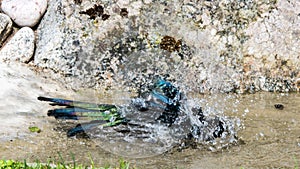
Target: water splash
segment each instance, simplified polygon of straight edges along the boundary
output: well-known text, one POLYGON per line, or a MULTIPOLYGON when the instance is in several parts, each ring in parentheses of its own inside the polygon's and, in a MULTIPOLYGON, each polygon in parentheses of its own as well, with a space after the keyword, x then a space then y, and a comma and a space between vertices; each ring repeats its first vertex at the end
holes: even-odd
POLYGON ((213 94, 215 95, 211 95, 193 98, 188 99, 185 109, 187 109, 188 114, 190 119, 191 119, 191 123, 196 130, 193 130, 193 136, 198 144, 205 145, 212 150, 218 150, 233 144, 236 144, 238 140, 238 133, 241 124, 240 119, 235 117, 235 114, 237 110, 235 106, 238 106, 238 104, 230 105, 236 100, 235 96, 231 95, 213 94), (203 115, 199 117, 199 114, 195 114, 191 108, 202 109, 203 115), (231 116, 225 115, 225 112, 230 112, 231 116))
MULTIPOLYGON (((78 102, 74 102, 66 100, 43 98, 40 100, 51 101, 59 105, 64 105, 70 107, 74 107, 74 110, 78 109, 79 115, 71 114, 67 116, 63 113, 63 118, 70 119, 85 119, 85 115, 80 111, 90 110, 95 113, 93 108, 98 108, 103 119, 90 122, 79 122, 79 125, 74 129, 70 131, 83 131, 92 139, 95 144, 99 145, 106 150, 122 156, 139 157, 146 157, 160 154, 165 152, 176 146, 185 147, 185 141, 194 142, 198 144, 204 145, 211 149, 217 150, 237 142, 237 129, 239 121, 228 117, 223 114, 226 109, 226 102, 234 98, 223 98, 220 100, 215 100, 221 98, 213 96, 208 99, 202 98, 194 98, 189 96, 185 97, 175 88, 168 82, 163 81, 162 86, 158 80, 159 91, 155 88, 147 95, 141 98, 134 99, 128 104, 123 104, 113 103, 119 106, 110 106, 106 104, 101 105, 78 102), (161 115, 165 116, 176 115, 173 120, 160 119, 161 115), (109 107, 118 108, 119 114, 115 114, 118 116, 110 115, 114 111, 109 107), (171 111, 175 111, 178 113, 164 115, 166 110, 171 111), (118 119, 129 119, 120 123, 116 123, 118 119), (103 105, 105 109, 101 113, 103 105), (172 95, 174 91, 177 95, 172 95), (175 108, 177 104, 179 109, 175 108), (110 117, 108 120, 106 117, 110 117)), ((50 110, 52 116, 57 111, 71 110, 70 108, 50 110)))

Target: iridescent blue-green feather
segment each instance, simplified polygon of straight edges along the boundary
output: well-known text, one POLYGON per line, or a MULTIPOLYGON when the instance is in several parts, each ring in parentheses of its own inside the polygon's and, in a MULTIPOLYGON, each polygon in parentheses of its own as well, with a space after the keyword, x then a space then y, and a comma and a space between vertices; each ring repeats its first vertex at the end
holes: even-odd
POLYGON ((38 100, 43 101, 53 102, 52 103, 52 105, 58 105, 62 106, 75 107, 87 109, 92 110, 104 111, 109 110, 116 107, 115 105, 103 104, 97 104, 85 102, 76 101, 63 99, 55 98, 42 97, 38 97, 38 100))
POLYGON ((101 126, 104 127, 109 127, 117 125, 121 123, 124 123, 124 120, 118 120, 110 122, 105 122, 96 120, 94 121, 90 121, 92 122, 80 124, 73 128, 69 130, 68 129, 67 136, 74 136, 78 133, 80 133, 94 130, 96 128, 101 126))
POLYGON ((163 102, 167 104, 173 104, 173 103, 178 101, 182 98, 180 98, 181 94, 179 90, 173 85, 169 82, 162 79, 158 79, 154 85, 154 89, 152 91, 152 95, 163 102))
POLYGON ((118 109, 115 105, 103 104, 98 104, 82 102, 69 100, 55 98, 39 97, 38 96, 38 100, 44 101, 48 101, 55 105, 66 106, 66 108, 61 108, 50 110, 48 112, 48 116, 53 116, 57 119, 68 119, 77 120, 81 119, 90 120, 101 120, 109 122, 114 121, 120 120, 124 120, 124 118, 119 114, 118 109))
POLYGON ((64 108, 49 110, 48 112, 48 116, 53 116, 57 119, 69 119, 78 120, 82 119, 87 120, 105 120, 107 121, 115 117, 115 118, 119 118, 119 113, 117 112, 117 108, 113 108, 109 110, 103 111, 93 110, 85 109, 74 107, 73 108, 67 107, 69 108, 64 108))
POLYGON ((92 130, 97 127, 99 126, 99 122, 95 121, 93 122, 82 124, 80 124, 73 128, 69 130, 68 129, 67 136, 70 136, 68 137, 73 136, 74 136, 78 133, 80 133, 92 130))

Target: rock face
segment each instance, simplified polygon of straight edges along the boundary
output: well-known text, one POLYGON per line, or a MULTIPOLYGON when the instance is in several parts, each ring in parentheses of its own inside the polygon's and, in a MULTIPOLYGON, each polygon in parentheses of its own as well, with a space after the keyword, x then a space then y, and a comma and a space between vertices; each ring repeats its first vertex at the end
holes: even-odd
MULTIPOLYGON (((112 74, 110 64, 112 61, 117 62, 117 57, 110 56, 117 53, 110 50, 117 50, 112 48, 119 43, 127 38, 136 38, 138 34, 136 26, 127 25, 133 23, 127 18, 120 15, 121 11, 117 4, 108 1, 104 4, 96 5, 94 3, 88 2, 73 4, 78 1, 68 0, 55 0, 49 2, 49 7, 38 28, 37 50, 36 48, 34 61, 38 66, 51 68, 57 71, 63 72, 66 76, 75 77, 80 80, 78 86, 86 86, 84 87, 94 86, 109 79, 112 74)), ((71 81, 72 85, 78 85, 76 84, 71 81)))
POLYGON ((9 35, 11 33, 12 27, 12 22, 11 20, 7 15, 0 13, 0 48, 2 44, 9 35))
POLYGON ((251 86, 257 89, 272 91, 288 91, 296 87, 297 80, 300 76, 299 65, 300 67, 299 53, 300 37, 300 1, 288 1, 280 0, 277 4, 277 9, 272 10, 270 14, 265 15, 264 18, 258 20, 250 25, 245 31, 245 34, 250 38, 244 43, 243 50, 243 67, 245 71, 244 76, 246 86, 251 86))
POLYGON ((178 84, 194 91, 206 92, 215 90, 229 92, 254 92, 259 90, 276 91, 288 91, 296 89, 293 83, 300 75, 297 47, 300 43, 297 37, 299 18, 299 4, 297 0, 286 1, 238 1, 231 0, 192 2, 180 1, 175 3, 167 1, 152 2, 148 1, 136 1, 132 2, 120 0, 113 3, 109 1, 104 1, 100 4, 91 2, 67 0, 54 0, 49 2, 49 8, 38 28, 38 40, 34 61, 38 66, 47 67, 65 74, 73 85, 85 87, 113 86, 117 85, 128 86, 132 85, 136 88, 142 88, 145 83, 156 76, 166 77, 170 80, 176 80, 178 84), (74 83, 74 79, 79 81, 74 83))
POLYGON ((22 138, 30 136, 30 132, 27 128, 33 124, 39 125, 44 123, 43 119, 37 117, 40 116, 44 116, 47 108, 47 104, 41 104, 37 102, 37 97, 45 95, 62 96, 71 98, 78 97, 73 91, 67 89, 60 84, 49 79, 44 77, 49 77, 49 71, 45 72, 41 71, 37 72, 31 69, 25 64, 20 63, 11 61, 9 62, 4 62, 0 61, 0 82, 1 84, 0 97, 3 98, 0 104, 1 109, 0 110, 0 142, 6 140, 8 141, 14 139, 18 138, 22 138))
POLYGON ((28 27, 23 27, 15 34, 5 46, 1 49, 0 54, 0 59, 3 60, 19 60, 22 62, 28 62, 33 56, 35 44, 35 38, 34 33, 32 29, 28 27))
POLYGON ((46 10, 47 6, 47 0, 2 0, 1 9, 2 7, 3 12, 10 16, 11 19, 18 25, 22 27, 27 26, 32 27, 36 25, 40 20, 42 16, 46 10))

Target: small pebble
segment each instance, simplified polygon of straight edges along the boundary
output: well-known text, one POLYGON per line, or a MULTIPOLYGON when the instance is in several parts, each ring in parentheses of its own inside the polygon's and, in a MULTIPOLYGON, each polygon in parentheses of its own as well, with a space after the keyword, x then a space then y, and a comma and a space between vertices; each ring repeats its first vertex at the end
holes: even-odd
POLYGON ((0 36, 1 34, 0 39, 0 48, 2 44, 4 42, 11 32, 12 28, 12 23, 11 19, 7 15, 0 13, 0 36))
POLYGON ((2 11, 6 14, 18 25, 22 27, 26 26, 31 27, 35 26, 40 20, 47 8, 47 0, 2 0, 1 7, 2 11))
POLYGON ((276 104, 273 106, 277 109, 282 110, 284 109, 284 105, 282 104, 276 104))
POLYGON ((0 53, 0 59, 3 60, 18 60, 26 63, 30 61, 30 60, 33 56, 35 44, 35 38, 34 33, 32 29, 28 27, 23 27, 15 34, 1 50, 0 53))

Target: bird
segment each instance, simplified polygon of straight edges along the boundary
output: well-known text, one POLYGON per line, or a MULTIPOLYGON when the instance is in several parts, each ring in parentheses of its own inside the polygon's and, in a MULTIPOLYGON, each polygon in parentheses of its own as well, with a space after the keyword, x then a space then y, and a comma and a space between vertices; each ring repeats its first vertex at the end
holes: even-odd
POLYGON ((117 130, 121 132, 130 132, 134 129, 138 130, 133 132, 138 133, 143 137, 148 134, 140 134, 141 133, 150 133, 150 130, 141 128, 149 126, 149 124, 159 124, 171 128, 175 123, 175 127, 188 128, 184 131, 187 137, 192 136, 194 139, 211 140, 222 136, 226 129, 225 122, 218 117, 214 118, 206 117, 203 112, 202 108, 198 106, 190 108, 186 108, 185 101, 186 98, 181 90, 170 82, 159 77, 150 88, 150 89, 144 92, 138 97, 132 99, 130 103, 125 105, 105 104, 101 104, 84 102, 64 99, 39 96, 37 100, 50 102, 50 105, 57 106, 64 106, 63 108, 59 108, 48 110, 47 116, 52 116, 56 119, 67 120, 85 120, 89 122, 80 124, 68 130, 66 135, 69 137, 77 135, 79 133, 84 133, 101 127, 103 128, 117 126, 135 126, 126 129, 122 128, 117 130), (180 115, 184 115, 189 116, 185 122, 179 118, 180 115), (191 120, 188 118, 194 118, 191 120))
POLYGON ((47 115, 52 116, 56 119, 67 120, 90 120, 90 122, 81 124, 67 131, 67 136, 74 136, 79 133, 91 130, 96 127, 100 126, 105 127, 110 127, 125 124, 140 124, 146 121, 154 123, 160 123, 167 126, 171 126, 175 122, 178 117, 178 114, 180 110, 181 100, 182 95, 181 91, 170 82, 160 78, 153 85, 152 89, 142 94, 142 97, 132 98, 130 105, 99 104, 56 98, 39 96, 37 99, 41 101, 45 101, 50 102, 50 105, 55 106, 65 106, 62 108, 57 108, 48 111, 47 115), (135 116, 135 120, 131 119, 135 116))

